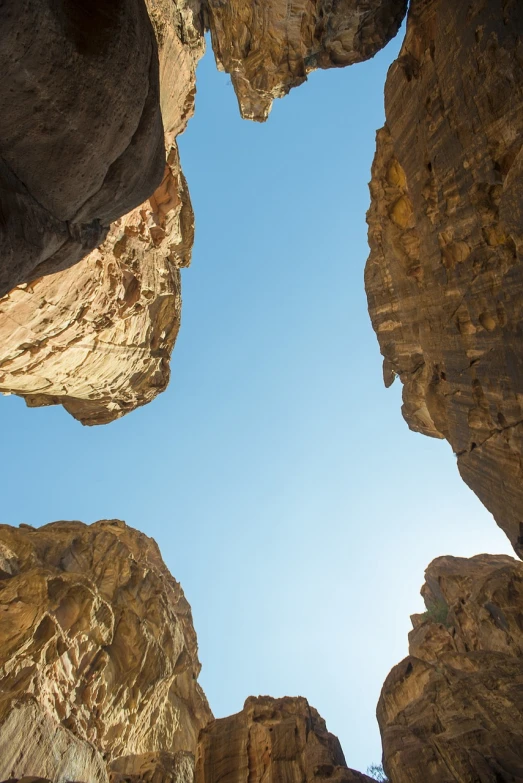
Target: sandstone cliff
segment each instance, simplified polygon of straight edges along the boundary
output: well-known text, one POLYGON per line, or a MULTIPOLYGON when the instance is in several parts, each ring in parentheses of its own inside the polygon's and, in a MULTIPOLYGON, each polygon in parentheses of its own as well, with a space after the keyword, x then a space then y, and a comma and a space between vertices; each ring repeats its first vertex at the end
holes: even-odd
POLYGON ((522 341, 523 276, 523 4, 498 0, 461 3, 451 0, 412 0, 408 16, 406 40, 386 80, 386 126, 379 132, 371 182, 371 206, 368 214, 370 253, 365 275, 369 310, 384 359, 386 386, 398 375, 403 384, 403 414, 412 430, 448 440, 457 456, 461 475, 499 522, 519 554, 523 554, 522 520, 523 498, 523 364, 522 341))
POLYGON ((160 107, 157 42, 143 0, 125 0, 108 4, 102 0, 93 0, 89 5, 51 2, 47 0, 6 0, 0 7, 1 48, 0 55, 1 84, 0 145, 0 296, 16 285, 75 264, 104 238, 110 223, 141 203, 159 185, 164 167, 163 131, 160 107))
POLYGON ((147 5, 158 41, 162 115, 165 128, 164 144, 168 153, 162 183, 145 203, 114 222, 104 243, 71 268, 16 287, 0 300, 0 392, 23 396, 31 407, 60 403, 84 424, 104 424, 147 402, 166 388, 169 378, 169 360, 179 328, 181 311, 180 268, 189 265, 194 233, 194 218, 185 179, 181 170, 175 137, 184 130, 194 109, 195 67, 204 50, 197 4, 186 1, 148 0, 147 5))
POLYGON ((274 98, 283 97, 290 89, 303 83, 311 71, 320 68, 342 67, 368 59, 383 47, 397 32, 407 9, 407 0, 344 0, 334 3, 330 0, 300 0, 290 3, 279 0, 267 0, 262 3, 240 0, 225 2, 221 0, 206 0, 206 22, 211 32, 213 48, 218 68, 229 73, 237 96, 242 117, 259 121, 267 120, 274 98))
POLYGON ((339 740, 327 731, 325 722, 304 698, 291 698, 251 697, 246 700, 243 710, 238 714, 211 722, 201 732, 196 759, 195 783, 240 783, 247 780, 251 783, 258 783, 269 780, 275 783, 323 783, 328 780, 334 783, 371 783, 372 779, 363 774, 347 768, 339 740))
POLYGON ((479 555, 469 559, 449 557, 438 558, 428 566, 422 594, 428 610, 425 614, 412 616, 414 629, 409 636, 409 657, 392 669, 383 686, 377 712, 382 737, 385 768, 393 783, 495 783, 523 781, 523 564, 505 556, 479 555))
POLYGON ((171 757, 173 778, 185 783, 192 777, 192 759, 187 757, 195 751, 198 733, 212 716, 197 680, 200 667, 190 609, 179 585, 170 575, 153 540, 115 520, 87 526, 79 522, 57 522, 38 529, 0 527, 0 780, 33 775, 52 779, 56 783, 71 780, 106 783, 109 769, 118 781, 126 774, 142 775, 142 780, 156 780, 151 776, 171 757))

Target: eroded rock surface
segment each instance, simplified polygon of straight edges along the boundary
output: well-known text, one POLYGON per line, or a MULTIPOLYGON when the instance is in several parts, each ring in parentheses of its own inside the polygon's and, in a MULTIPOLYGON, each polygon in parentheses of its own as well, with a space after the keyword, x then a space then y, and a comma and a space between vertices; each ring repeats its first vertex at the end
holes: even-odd
POLYGON ((0 392, 22 395, 31 407, 59 403, 84 424, 105 424, 146 403, 166 388, 169 378, 169 361, 179 328, 181 311, 180 268, 189 265, 194 234, 194 218, 186 182, 181 170, 175 138, 184 129, 194 109, 195 67, 204 50, 197 3, 148 0, 148 8, 158 41, 161 85, 161 101, 167 156, 163 179, 151 198, 113 224, 104 243, 72 268, 17 287, 0 300, 0 392))
POLYGON ((329 779, 333 783, 371 783, 372 779, 363 774, 347 768, 339 740, 327 731, 325 722, 303 697, 293 698, 249 697, 240 713, 226 718, 213 721, 201 731, 196 760, 195 783, 242 783, 246 780, 253 783, 269 780, 275 783, 321 783, 329 779))
POLYGON ((117 0, 109 4, 101 0, 85 4, 37 0, 6 0, 0 7, 1 48, 0 133, 0 296, 16 285, 71 266, 102 241, 110 223, 140 204, 159 185, 164 167, 164 152, 156 39, 143 0, 117 0))
POLYGON ((476 780, 485 783, 513 783, 523 779, 523 564, 505 556, 479 555, 469 559, 449 557, 436 558, 426 571, 426 582, 421 591, 428 609, 425 615, 413 615, 414 630, 409 634, 409 657, 392 669, 383 686, 377 712, 382 737, 385 767, 390 779, 396 783, 469 783, 476 780))
POLYGON ((31 775, 52 779, 56 783, 72 780, 108 783, 107 764, 114 773, 143 774, 142 780, 155 782, 153 760, 156 753, 156 769, 169 753, 173 756, 173 780, 189 783, 192 761, 178 751, 194 753, 199 731, 212 716, 197 680, 200 667, 190 609, 179 585, 170 575, 153 540, 113 519, 87 526, 79 522, 57 522, 37 529, 0 526, 0 735, 0 780, 31 775))
POLYGON ((310 72, 316 69, 347 66, 370 58, 385 45, 397 32, 407 9, 407 0, 340 0, 334 3, 330 0, 300 0, 290 3, 279 0, 256 2, 249 0, 206 0, 206 20, 211 32, 213 49, 218 67, 229 73, 237 96, 242 117, 263 122, 269 114, 273 100, 288 93, 290 89, 303 83, 310 72))
POLYGON ((371 252, 365 276, 370 313, 384 359, 384 377, 388 386, 398 374, 403 384, 403 414, 411 429, 448 440, 458 457, 459 472, 498 521, 519 554, 523 554, 522 510, 523 506, 523 263, 523 4, 495 1, 411 0, 406 37, 399 57, 389 71, 386 87, 386 127, 379 131, 371 184, 371 205, 368 216, 371 252))

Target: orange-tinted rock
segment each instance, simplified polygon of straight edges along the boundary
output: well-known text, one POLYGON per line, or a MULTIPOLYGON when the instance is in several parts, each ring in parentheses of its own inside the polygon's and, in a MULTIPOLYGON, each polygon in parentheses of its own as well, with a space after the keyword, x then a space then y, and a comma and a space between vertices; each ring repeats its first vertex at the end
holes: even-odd
POLYGON ((495 517, 519 554, 523 552, 522 512, 523 506, 523 358, 522 346, 523 280, 523 5, 519 2, 434 0, 412 0, 409 12, 406 38, 398 58, 389 71, 386 87, 386 127, 379 131, 371 184, 371 206, 368 214, 370 251, 365 278, 370 313, 384 359, 384 377, 388 386, 397 374, 403 384, 403 415, 412 430, 448 440, 457 456, 461 475, 495 517))
POLYGON ((107 783, 107 765, 121 757, 195 750, 199 731, 212 716, 197 680, 200 667, 190 609, 179 584, 171 577, 153 540, 115 520, 87 526, 79 522, 57 522, 37 529, 0 526, 1 555, 0 576, 0 779, 36 775, 58 781, 71 780, 107 783))
POLYGON ((328 780, 334 783, 371 783, 372 779, 367 776, 346 767, 343 753, 338 739, 328 732, 324 721, 303 697, 293 698, 249 697, 246 701, 243 710, 235 715, 210 722, 201 732, 196 759, 195 783, 241 783, 247 779, 250 783, 260 783, 267 780, 277 783, 322 783, 328 780))
POLYGON ((303 83, 311 71, 320 68, 342 67, 368 59, 383 47, 397 32, 407 8, 407 0, 373 0, 363 3, 356 0, 343 0, 333 3, 328 0, 300 0, 290 3, 279 0, 266 0, 262 3, 249 0, 208 0, 206 10, 207 23, 211 32, 213 49, 218 67, 229 73, 238 99, 241 115, 245 118, 262 121, 268 117, 273 100, 288 93, 290 89, 303 83))
POLYGON ((409 657, 392 669, 383 686, 377 712, 382 737, 385 768, 393 783, 469 783, 474 780, 483 783, 523 781, 523 563, 504 556, 479 555, 470 559, 447 557, 436 558, 428 567, 422 592, 427 608, 425 615, 413 615, 414 630, 409 634, 409 657))
POLYGON ((83 424, 104 424, 146 403, 166 388, 169 378, 169 361, 179 328, 181 311, 180 268, 190 263, 194 231, 194 218, 187 186, 180 165, 175 139, 184 129, 194 109, 195 67, 204 50, 199 18, 188 1, 148 0, 147 5, 158 41, 160 62, 161 106, 164 120, 167 157, 162 183, 146 202, 113 223, 105 241, 74 267, 15 288, 0 300, 0 392, 23 396, 31 407, 60 403, 83 424))

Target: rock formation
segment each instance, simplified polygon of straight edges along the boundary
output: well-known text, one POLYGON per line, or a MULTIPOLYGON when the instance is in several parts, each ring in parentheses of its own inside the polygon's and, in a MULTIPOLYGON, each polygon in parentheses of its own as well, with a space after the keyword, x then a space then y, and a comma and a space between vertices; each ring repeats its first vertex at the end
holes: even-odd
POLYGON ((212 716, 197 680, 200 667, 190 609, 180 587, 166 570, 155 542, 114 519, 87 526, 79 522, 57 522, 38 529, 0 527, 0 780, 33 775, 51 779, 57 783, 68 780, 108 783, 108 768, 119 782, 117 775, 142 774, 142 780, 156 781, 152 774, 172 755, 174 780, 184 783, 189 779, 192 761, 186 755, 195 752, 198 732, 212 716))
POLYGON ((141 203, 159 184, 165 166, 156 39, 143 0, 119 0, 108 4, 102 0, 93 0, 89 5, 45 0, 5 0, 0 7, 1 48, 0 181, 0 296, 10 291, 14 286, 71 266, 100 243, 112 222, 141 203))
POLYGON ((414 629, 409 636, 409 657, 392 669, 383 686, 377 712, 382 737, 385 768, 393 783, 497 783, 523 781, 523 564, 505 556, 478 555, 469 559, 449 557, 436 558, 428 568, 422 594, 428 611, 412 617, 414 629))
POLYGON ((238 714, 211 722, 201 731, 196 760, 194 783, 241 783, 247 779, 250 783, 258 783, 269 780, 273 783, 323 783, 328 780, 334 783, 371 783, 372 779, 363 774, 347 768, 339 740, 327 731, 325 722, 303 697, 291 698, 250 697, 246 700, 243 710, 238 714))
POLYGON ((31 407, 60 403, 84 424, 104 424, 149 401, 166 388, 169 378, 169 360, 180 325, 181 301, 179 268, 189 265, 194 233, 194 219, 187 186, 181 170, 175 137, 183 131, 194 109, 195 67, 204 50, 199 18, 188 2, 173 3, 166 0, 149 0, 148 7, 158 41, 161 87, 161 106, 165 130, 166 163, 162 182, 146 202, 113 223, 105 242, 72 268, 18 286, 0 300, 0 392, 22 395, 31 407))
POLYGON ((519 554, 523 554, 523 460, 523 364, 522 341, 523 284, 523 5, 519 2, 432 0, 411 0, 405 41, 399 56, 390 69, 386 86, 386 126, 378 132, 371 184, 371 206, 368 214, 370 251, 365 277, 370 313, 383 356, 386 386, 398 375, 403 384, 403 415, 412 430, 448 440, 457 456, 461 475, 498 521, 519 554))
POLYGON ((211 32, 213 48, 218 68, 229 73, 237 96, 242 117, 259 121, 267 119, 274 98, 283 97, 290 89, 303 83, 311 71, 320 68, 342 67, 368 59, 383 47, 397 32, 406 12, 407 0, 342 0, 334 3, 330 0, 300 0, 290 3, 279 0, 256 2, 249 0, 206 0, 206 22, 211 32))

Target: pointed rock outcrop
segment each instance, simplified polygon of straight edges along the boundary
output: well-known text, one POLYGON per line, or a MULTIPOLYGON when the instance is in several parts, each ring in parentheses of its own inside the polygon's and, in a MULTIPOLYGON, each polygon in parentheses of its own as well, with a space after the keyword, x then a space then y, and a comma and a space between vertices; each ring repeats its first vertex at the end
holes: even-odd
POLYGON ((283 0, 270 0, 260 3, 249 0, 206 0, 206 20, 211 32, 213 48, 218 68, 229 73, 237 96, 241 115, 247 119, 262 121, 267 119, 274 99, 285 96, 290 89, 303 83, 310 72, 319 68, 343 67, 368 59, 387 44, 397 32, 406 12, 407 0, 371 0, 364 3, 353 0, 344 0, 334 3, 328 0, 300 0, 290 3, 283 0))

